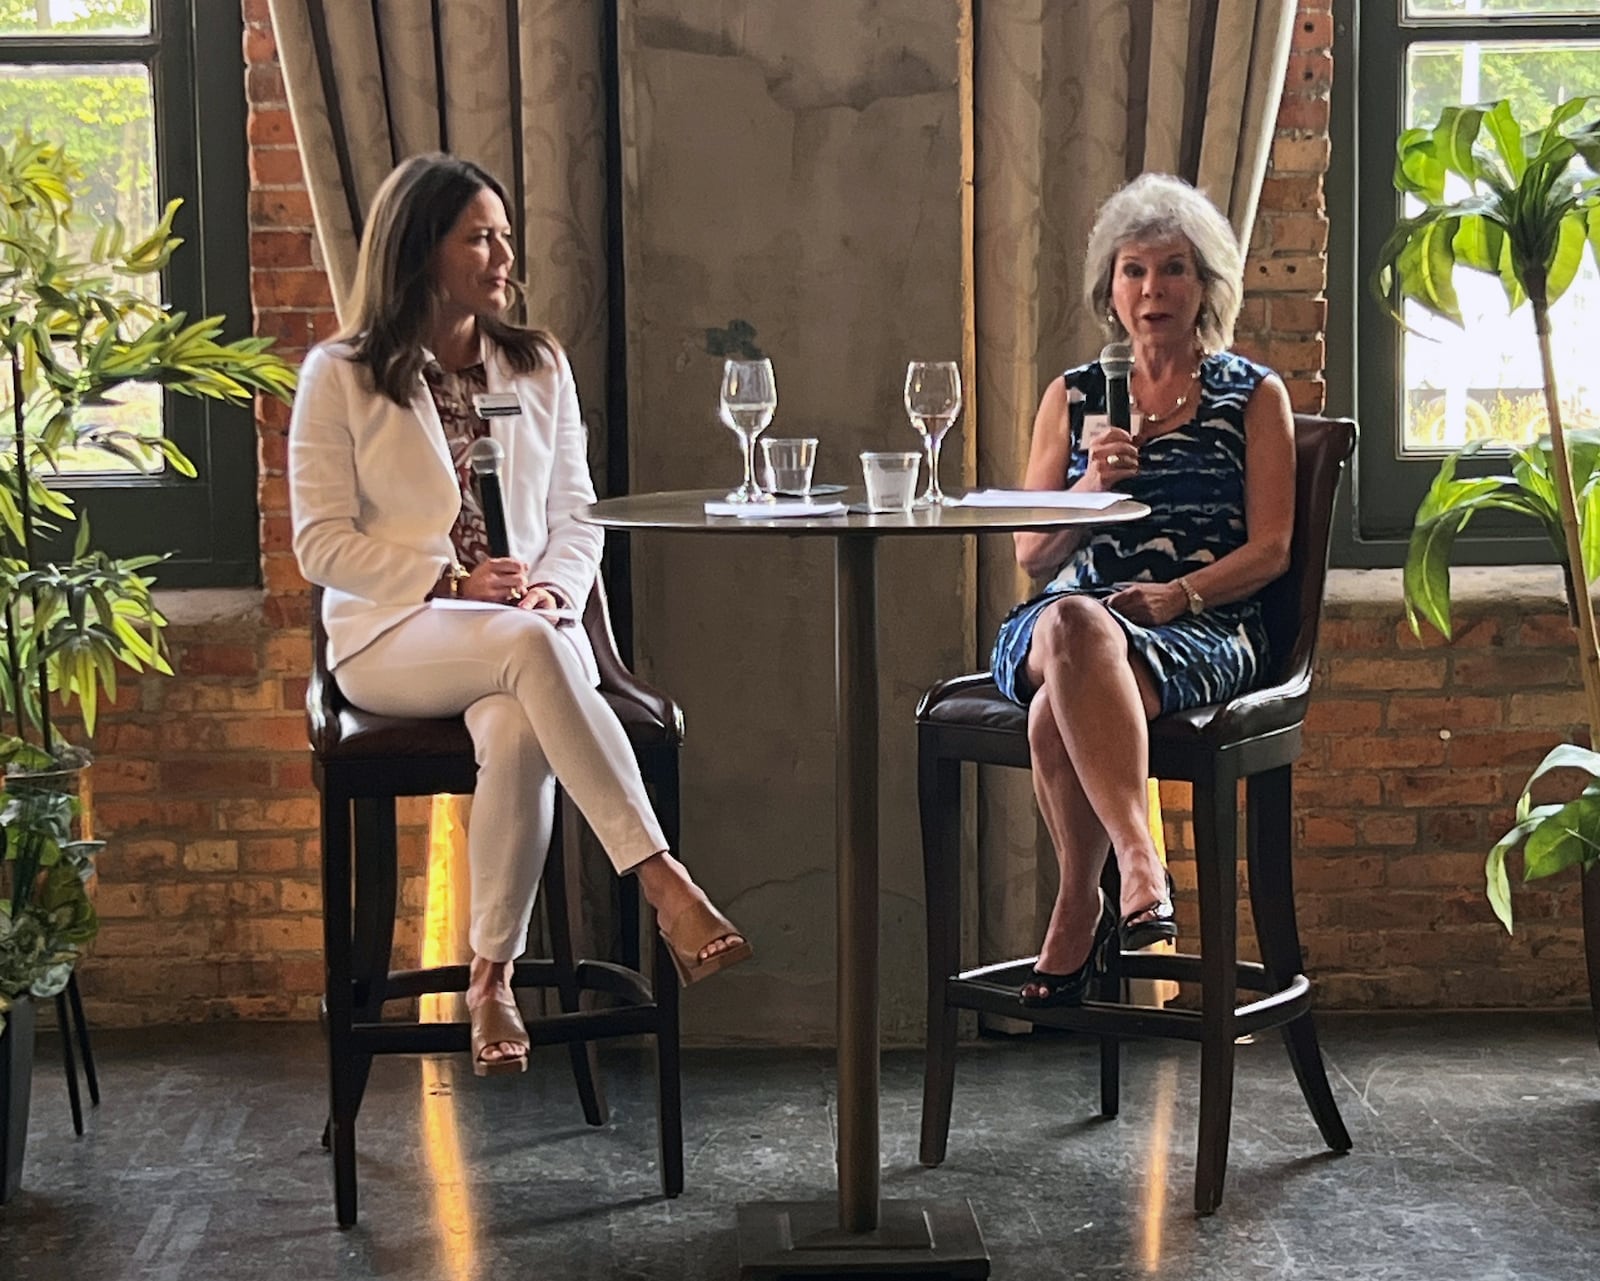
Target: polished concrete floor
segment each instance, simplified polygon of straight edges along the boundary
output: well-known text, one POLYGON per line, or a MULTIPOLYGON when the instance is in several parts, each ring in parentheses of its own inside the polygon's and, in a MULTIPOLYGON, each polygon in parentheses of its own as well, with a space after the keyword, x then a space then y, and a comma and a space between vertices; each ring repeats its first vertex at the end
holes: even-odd
MULTIPOLYGON (((476 1081, 460 1059, 380 1061, 360 1128, 361 1224, 347 1233, 334 1227, 328 1161, 317 1141, 322 1117, 320 1043, 314 1027, 252 1025, 98 1034, 103 1104, 74 1139, 54 1043, 41 1038, 24 1192, 0 1211, 0 1279, 23 1281, 283 1281, 485 1281, 489 1278, 668 1281, 737 1277, 734 1206, 750 1199, 817 1199, 832 1195, 834 1112, 831 1057, 817 1052, 692 1051, 685 1059, 687 1192, 671 1203, 659 1196, 648 1057, 622 1048, 604 1059, 614 1116, 599 1130, 581 1123, 563 1050, 540 1050, 527 1077, 476 1081)), ((962 1052, 948 1162, 932 1171, 916 1163, 921 1058, 902 1052, 885 1056, 882 1116, 885 1196, 972 1200, 1000 1278, 1329 1279, 1588 1281, 1600 1276, 1600 1049, 1584 1016, 1486 1016, 1323 1019, 1322 1033, 1335 1091, 1356 1146, 1345 1158, 1323 1152, 1276 1038, 1241 1048, 1227 1196, 1219 1214, 1201 1221, 1190 1212, 1197 1054, 1190 1046, 1135 1044, 1126 1049, 1122 1118, 1099 1122, 1094 1048, 1066 1037, 981 1042, 962 1052)))

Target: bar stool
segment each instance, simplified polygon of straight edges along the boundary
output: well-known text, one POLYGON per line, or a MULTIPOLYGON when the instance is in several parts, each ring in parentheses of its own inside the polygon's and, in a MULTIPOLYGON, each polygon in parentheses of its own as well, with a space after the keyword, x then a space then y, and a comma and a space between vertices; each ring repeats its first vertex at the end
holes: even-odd
MULTIPOLYGON (((1026 710, 1001 696, 987 672, 958 677, 930 687, 918 707, 919 795, 926 889, 928 1002, 927 1043, 920 1159, 931 1167, 945 1158, 952 1105, 958 1010, 971 1009, 1097 1036, 1101 1046, 1101 1114, 1115 1117, 1119 1104, 1119 1038, 1144 1035, 1199 1041, 1201 1049, 1200 1107, 1194 1202, 1197 1213, 1210 1214, 1220 1203, 1226 1171, 1236 1038, 1249 1033, 1280 1027, 1302 1092, 1329 1149, 1344 1152, 1352 1146, 1328 1084, 1310 1012, 1313 986, 1304 974, 1293 901, 1292 764, 1300 753, 1326 574, 1335 493, 1357 436, 1353 421, 1296 416, 1296 508, 1289 570, 1262 593, 1274 664, 1268 685, 1227 702, 1161 717, 1150 723, 1150 776, 1191 782, 1200 912, 1200 954, 1117 953, 1089 999, 1079 1008, 1026 1008, 1017 997, 1036 957, 962 970, 960 951, 960 774, 962 761, 1030 768, 1026 710), (1238 962, 1236 952, 1237 852, 1237 782, 1246 780, 1246 836, 1250 894, 1262 964, 1238 962), (1127 1005, 1120 1000, 1123 978, 1174 979, 1201 984, 1199 1011, 1127 1005), (1237 1005, 1239 988, 1262 995, 1237 1005)), ((1107 860, 1114 903, 1115 860, 1107 860)))
MULTIPOLYGON (((349 1227, 357 1220, 355 1126, 374 1054, 464 1052, 470 1041, 469 1024, 383 1020, 384 1003, 432 993, 466 991, 468 965, 390 972, 398 879, 395 802, 399 796, 472 793, 477 773, 472 743, 463 718, 415 719, 378 716, 348 704, 326 666, 320 588, 312 600, 313 667, 307 695, 313 779, 320 793, 325 969, 324 1019, 328 1041, 330 1105, 323 1141, 333 1152, 337 1223, 349 1227)), ((553 955, 517 961, 512 987, 554 988, 562 1013, 526 1019, 531 1046, 566 1042, 587 1123, 605 1124, 606 1107, 598 1076, 594 1042, 603 1038, 643 1034, 654 1038, 656 1048, 659 1152, 663 1193, 673 1198, 683 1190, 678 985, 666 944, 657 939, 651 978, 639 971, 637 883, 622 877, 623 963, 575 957, 573 947, 578 911, 575 807, 560 793, 556 828, 541 887, 553 955), (580 1008, 583 992, 599 993, 611 1001, 605 1008, 580 1008)), ((600 688, 629 736, 671 849, 678 848, 678 760, 683 731, 682 712, 669 698, 634 678, 618 657, 603 591, 597 582, 585 604, 583 622, 601 673, 600 688)))

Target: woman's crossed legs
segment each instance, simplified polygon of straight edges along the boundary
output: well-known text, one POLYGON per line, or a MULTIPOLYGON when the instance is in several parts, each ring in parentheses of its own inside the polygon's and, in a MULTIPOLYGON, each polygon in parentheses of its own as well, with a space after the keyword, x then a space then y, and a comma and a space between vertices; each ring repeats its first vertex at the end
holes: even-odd
MULTIPOLYGON (((511 1002, 510 967, 523 948, 551 833, 555 782, 558 778, 597 836, 619 874, 633 871, 681 962, 704 965, 726 952, 748 950, 741 935, 716 912, 684 867, 668 851, 625 732, 608 703, 588 680, 577 651, 551 622, 521 609, 420 611, 339 666, 337 675, 345 695, 355 704, 383 715, 430 717, 465 713, 480 770, 468 838, 472 891, 470 1009, 511 1002), (680 921, 704 922, 709 911, 716 924, 699 928, 687 958, 674 932, 680 921)), ((480 1057, 487 1064, 526 1057, 527 1042, 511 1040, 486 1044, 480 1057)))
MULTIPOLYGON (((1125 634, 1100 600, 1068 595, 1043 610, 1036 623, 1025 669, 1034 693, 1028 707, 1028 728, 1035 793, 1060 866, 1060 885, 1036 969, 1056 976, 1071 973, 1088 961, 1099 911, 1098 884, 1108 849, 1115 849, 1122 883, 1119 916, 1136 915, 1167 899, 1165 874, 1148 827, 1148 721, 1159 712, 1160 700, 1146 663, 1131 653, 1125 634)), ((1035 999, 1048 995, 1043 985, 1024 984, 1023 996, 1035 999)))

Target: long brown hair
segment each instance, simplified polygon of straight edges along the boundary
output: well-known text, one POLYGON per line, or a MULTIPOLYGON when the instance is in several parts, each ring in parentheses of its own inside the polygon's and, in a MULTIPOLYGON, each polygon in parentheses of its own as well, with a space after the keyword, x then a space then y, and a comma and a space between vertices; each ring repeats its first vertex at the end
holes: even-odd
MULTIPOLYGON (((409 405, 425 360, 423 346, 437 303, 432 267, 435 250, 481 190, 491 189, 508 209, 511 203, 503 186, 484 169, 470 161, 440 152, 407 158, 386 177, 376 193, 362 236, 348 319, 337 338, 352 345, 356 362, 368 370, 375 388, 398 405, 409 405)), ((479 317, 479 329, 500 348, 511 367, 519 372, 533 372, 554 355, 554 342, 546 332, 517 325, 499 317, 479 317)))

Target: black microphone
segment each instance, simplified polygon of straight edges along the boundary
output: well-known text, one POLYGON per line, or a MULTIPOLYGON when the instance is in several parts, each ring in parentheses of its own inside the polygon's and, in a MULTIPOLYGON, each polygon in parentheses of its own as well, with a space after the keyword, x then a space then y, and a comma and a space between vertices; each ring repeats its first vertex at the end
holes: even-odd
POLYGON ((1123 342, 1113 342, 1104 347, 1099 358, 1106 380, 1107 421, 1109 426, 1132 433, 1129 377, 1135 365, 1131 345, 1123 342))
POLYGON ((468 453, 468 461, 473 475, 484 520, 490 555, 496 558, 508 557, 510 553, 500 472, 504 457, 503 447, 491 437, 483 437, 474 442, 468 453))

